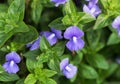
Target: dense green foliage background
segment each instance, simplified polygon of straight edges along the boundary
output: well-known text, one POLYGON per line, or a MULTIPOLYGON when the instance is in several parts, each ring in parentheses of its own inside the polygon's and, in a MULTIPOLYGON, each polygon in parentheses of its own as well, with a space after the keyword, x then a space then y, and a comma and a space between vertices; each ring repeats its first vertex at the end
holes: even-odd
POLYGON ((55 7, 53 2, 49 0, 1 0, 0 3, 0 84, 120 84, 120 65, 116 61, 117 58, 120 58, 120 38, 114 28, 112 28, 111 24, 114 19, 115 18, 120 15, 120 5, 117 3, 120 3, 120 0, 99 0, 99 4, 102 12, 97 18, 92 17, 91 15, 82 11, 83 4, 86 3, 85 0, 70 0, 66 4, 55 7), (85 35, 83 38, 85 42, 85 47, 81 50, 73 52, 70 51, 65 47, 66 41, 65 39, 59 40, 54 46, 50 46, 49 42, 42 35, 40 43, 40 48, 36 50, 30 51, 26 48, 26 44, 32 42, 38 38, 40 31, 49 31, 51 27, 60 30, 65 31, 68 27, 73 25, 77 26, 84 31, 85 35), (19 63, 20 71, 16 74, 8 74, 2 67, 2 65, 5 61, 5 55, 12 51, 17 51, 20 55, 22 60, 20 64, 19 63), (62 72, 60 71, 59 66, 61 59, 68 57, 72 63, 78 67, 78 71, 75 77, 71 79, 68 79, 64 77, 62 72))

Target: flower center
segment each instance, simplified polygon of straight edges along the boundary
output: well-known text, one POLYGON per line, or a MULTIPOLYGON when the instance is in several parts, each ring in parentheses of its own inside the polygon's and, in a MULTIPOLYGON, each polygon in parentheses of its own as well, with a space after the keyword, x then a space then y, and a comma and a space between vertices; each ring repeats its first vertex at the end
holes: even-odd
POLYGON ((65 68, 69 73, 71 70, 72 69, 68 66, 66 66, 65 68))
POLYGON ((10 61, 10 66, 13 66, 14 65, 14 61, 12 61, 14 60, 10 61))
POLYGON ((77 41, 77 37, 73 36, 73 42, 76 43, 77 41))
POLYGON ((56 36, 55 35, 53 32, 48 38, 49 39, 51 39, 56 36))

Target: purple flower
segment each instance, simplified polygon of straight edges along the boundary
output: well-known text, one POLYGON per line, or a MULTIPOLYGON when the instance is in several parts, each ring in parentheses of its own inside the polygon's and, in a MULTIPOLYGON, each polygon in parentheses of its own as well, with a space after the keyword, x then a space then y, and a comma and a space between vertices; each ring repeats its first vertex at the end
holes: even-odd
POLYGON ((86 0, 89 1, 88 6, 90 8, 91 8, 98 3, 98 0, 86 0))
POLYGON ((37 38, 38 39, 34 41, 34 42, 26 44, 28 45, 26 46, 30 48, 30 50, 34 50, 39 48, 40 46, 40 36, 37 38))
POLYGON ((83 10, 83 11, 90 14, 94 17, 97 17, 101 12, 101 10, 97 4, 98 0, 89 0, 89 1, 88 5, 85 5, 84 3, 83 10))
POLYGON ((69 60, 70 59, 66 58, 62 60, 60 64, 60 70, 64 72, 63 73, 66 77, 67 78, 69 79, 74 77, 74 76, 77 72, 77 67, 72 64, 69 64, 69 60))
POLYGON ((69 1, 67 0, 52 0, 50 1, 54 2, 56 7, 57 7, 61 4, 65 4, 65 3, 69 1))
POLYGON ((92 8, 88 8, 90 7, 86 5, 83 6, 83 11, 90 14, 94 17, 97 17, 101 12, 100 8, 96 5, 95 4, 92 8))
POLYGON ((112 27, 117 29, 118 34, 120 37, 120 16, 117 16, 113 22, 112 25, 112 27))
POLYGON ((84 42, 81 38, 83 35, 84 37, 84 32, 81 30, 76 26, 72 26, 68 27, 64 33, 64 38, 69 39, 69 40, 66 45, 67 48, 72 51, 82 49, 84 46, 84 42))
POLYGON ((57 41, 57 39, 62 39, 63 38, 62 35, 62 31, 54 29, 55 28, 51 28, 51 31, 53 32, 45 31, 47 32, 42 32, 42 35, 46 37, 49 42, 51 46, 55 44, 57 41))
POLYGON ((15 52, 14 51, 12 52, 7 54, 6 57, 6 61, 8 61, 3 64, 3 68, 4 68, 6 72, 11 73, 17 73, 19 71, 19 67, 18 67, 17 63, 20 63, 21 60, 19 55, 15 52))

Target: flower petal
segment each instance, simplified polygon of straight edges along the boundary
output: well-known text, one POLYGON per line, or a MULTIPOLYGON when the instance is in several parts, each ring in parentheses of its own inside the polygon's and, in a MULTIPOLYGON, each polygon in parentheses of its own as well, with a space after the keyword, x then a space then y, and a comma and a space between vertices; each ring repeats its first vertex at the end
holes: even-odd
POLYGON ((83 6, 83 11, 90 14, 94 17, 98 16, 101 12, 100 8, 96 5, 95 5, 90 8, 86 5, 83 6))
POLYGON ((68 27, 64 33, 64 38, 69 39, 70 39, 74 36, 78 37, 82 37, 84 34, 85 33, 76 26, 71 26, 69 27, 68 27))
POLYGON ((118 35, 120 36, 120 28, 117 28, 118 35))
POLYGON ((57 7, 61 4, 65 4, 65 3, 69 1, 67 0, 52 0, 50 1, 54 2, 56 7, 57 7))
POLYGON ((3 64, 3 68, 4 68, 6 72, 11 73, 17 73, 19 71, 19 67, 18 66, 14 61, 9 61, 11 62, 7 62, 3 64))
POLYGON ((83 48, 85 43, 84 42, 82 39, 76 39, 76 41, 72 40, 68 41, 66 45, 67 47, 70 51, 73 51, 76 50, 74 51, 79 50, 83 48))
POLYGON ((62 39, 63 38, 62 35, 62 31, 61 30, 57 30, 53 28, 51 28, 51 30, 54 34, 55 32, 55 34, 58 39, 62 39))
POLYGON ((91 14, 96 17, 97 16, 101 13, 101 9, 96 5, 94 5, 91 9, 91 14))
POLYGON ((113 28, 120 28, 120 16, 117 16, 113 22, 112 25, 113 28))
POLYGON ((51 46, 55 44, 57 42, 57 38, 54 33, 48 32, 43 32, 43 34, 47 39, 51 46))
POLYGON ((88 7, 91 8, 98 3, 98 0, 89 0, 88 7))
POLYGON ((9 61, 13 60, 15 63, 19 63, 21 60, 20 55, 19 57, 19 53, 18 55, 17 53, 13 51, 13 52, 7 54, 6 56, 6 60, 9 61))
POLYGON ((69 79, 74 77, 76 75, 77 71, 77 67, 72 64, 69 64, 68 67, 67 65, 63 71, 63 73, 66 77, 67 78, 69 79))
POLYGON ((84 12, 91 14, 90 10, 88 6, 84 4, 83 9, 84 12))
POLYGON ((40 46, 40 37, 37 37, 39 38, 35 41, 33 43, 30 48, 30 50, 34 50, 39 48, 40 46))
POLYGON ((69 60, 70 59, 66 58, 62 60, 60 64, 60 70, 64 70, 64 68, 69 64, 69 60))
POLYGON ((26 47, 31 47, 32 45, 32 43, 28 43, 27 45, 26 43, 26 47))

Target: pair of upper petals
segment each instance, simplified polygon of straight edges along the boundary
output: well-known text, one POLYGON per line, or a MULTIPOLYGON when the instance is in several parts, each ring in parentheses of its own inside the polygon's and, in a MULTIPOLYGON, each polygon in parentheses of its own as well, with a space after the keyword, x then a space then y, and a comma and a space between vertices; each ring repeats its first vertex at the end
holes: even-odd
POLYGON ((20 63, 21 59, 19 55, 15 52, 14 51, 12 52, 7 54, 6 57, 6 61, 11 61, 12 60, 16 63, 20 63))

